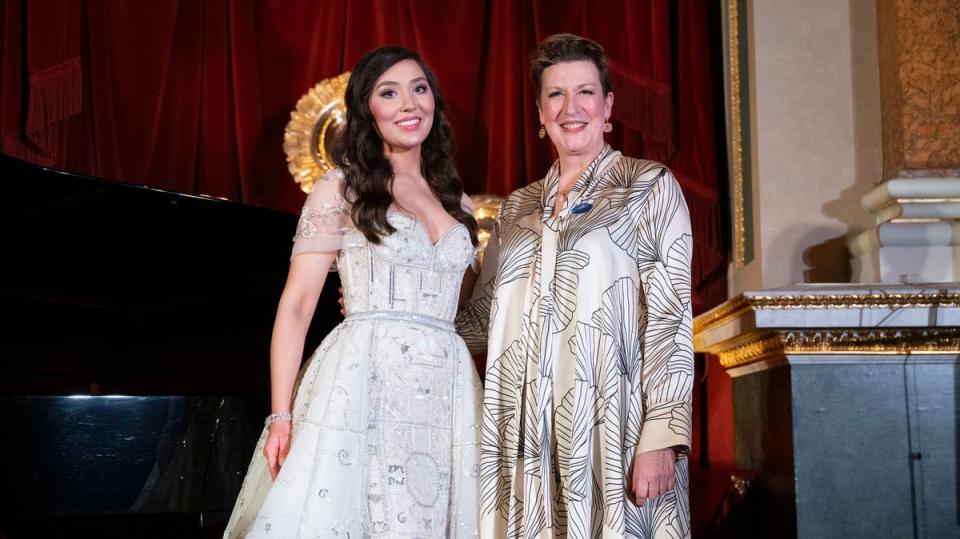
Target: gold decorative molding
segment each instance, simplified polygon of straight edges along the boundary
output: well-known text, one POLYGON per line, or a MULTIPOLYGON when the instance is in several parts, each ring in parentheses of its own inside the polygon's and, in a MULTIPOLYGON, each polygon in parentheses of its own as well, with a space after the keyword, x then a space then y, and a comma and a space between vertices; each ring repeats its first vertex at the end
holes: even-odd
POLYGON ((694 319, 694 332, 699 333, 711 327, 720 325, 754 310, 793 309, 888 309, 942 307, 960 307, 960 293, 954 292, 940 293, 880 293, 858 294, 809 294, 787 295, 740 295, 725 304, 694 319))
POLYGON ((733 180, 734 202, 735 251, 734 261, 737 268, 743 268, 746 264, 746 238, 744 196, 743 153, 740 82, 741 70, 739 53, 740 37, 738 0, 729 0, 728 5, 728 41, 731 133, 731 160, 733 180))
POLYGON ((721 364, 725 368, 730 368, 765 359, 783 354, 783 345, 780 339, 776 334, 765 338, 760 339, 733 347, 722 351, 714 351, 713 353, 718 356, 721 364))
POLYGON ((890 204, 895 202, 901 204, 909 203, 918 204, 922 203, 925 204, 937 204, 960 203, 960 198, 954 197, 945 197, 923 198, 907 198, 899 197, 891 200, 890 204))
POLYGON ((960 328, 955 327, 939 328, 877 328, 789 330, 776 330, 753 341, 737 345, 726 349, 713 351, 719 358, 721 365, 728 369, 767 359, 788 355, 816 355, 839 354, 874 355, 939 354, 960 354, 960 328))
POLYGON ((294 179, 305 193, 310 193, 315 182, 325 173, 335 167, 330 153, 339 128, 345 119, 344 93, 351 73, 347 72, 338 76, 322 80, 299 99, 284 132, 284 150, 287 156, 288 168, 294 179))
POLYGON ((493 231, 500 208, 505 199, 501 196, 493 194, 476 194, 470 196, 472 202, 474 207, 474 216, 477 221, 478 227, 477 235, 478 237, 478 261, 482 266, 484 252, 489 238, 493 231))
POLYGON ((751 305, 758 308, 768 309, 809 308, 827 309, 846 308, 894 308, 917 307, 937 307, 941 306, 952 307, 960 306, 960 293, 881 293, 859 294, 815 294, 793 295, 755 295, 747 296, 751 305))

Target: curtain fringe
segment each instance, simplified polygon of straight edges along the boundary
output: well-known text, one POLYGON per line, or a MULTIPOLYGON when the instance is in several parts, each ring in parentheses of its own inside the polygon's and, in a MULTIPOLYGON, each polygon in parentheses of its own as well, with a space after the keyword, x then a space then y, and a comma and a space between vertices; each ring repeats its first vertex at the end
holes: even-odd
POLYGON ((30 142, 46 153, 53 153, 56 138, 54 130, 48 129, 52 125, 80 112, 82 108, 82 73, 80 57, 78 56, 54 66, 29 74, 29 97, 25 133, 30 142))
POLYGON ((726 274, 725 270, 712 275, 707 279, 701 282, 699 286, 693 289, 693 315, 696 316, 722 303, 728 299, 728 292, 726 274))
POLYGON ((695 238, 719 250, 722 246, 721 214, 719 204, 719 199, 716 192, 705 190, 704 186, 695 184, 681 175, 675 173, 684 195, 690 213, 692 230, 695 238))
POLYGON ((693 238, 693 253, 691 265, 691 275, 692 285, 695 291, 709 291, 709 297, 698 297, 712 306, 724 300, 726 293, 726 285, 725 270, 727 261, 723 246, 722 222, 718 198, 715 192, 705 190, 704 186, 695 183, 682 175, 675 174, 684 194, 690 215, 693 238), (719 284, 712 282, 719 279, 719 284))
POLYGON ((669 161, 675 154, 678 149, 671 144, 659 143, 645 137, 643 133, 640 133, 642 144, 642 157, 653 161, 664 162, 669 161))
POLYGON ((643 76, 612 60, 607 60, 616 98, 612 116, 628 127, 640 132, 644 139, 644 152, 648 158, 660 161, 666 161, 676 153, 675 130, 675 115, 672 89, 668 86, 643 76))

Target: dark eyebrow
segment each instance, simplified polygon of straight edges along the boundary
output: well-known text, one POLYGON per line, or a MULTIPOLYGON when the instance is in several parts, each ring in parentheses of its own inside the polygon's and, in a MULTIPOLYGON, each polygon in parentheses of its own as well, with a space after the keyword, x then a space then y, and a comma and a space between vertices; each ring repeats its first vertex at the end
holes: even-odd
MULTIPOLYGON (((375 89, 379 88, 383 86, 392 85, 400 85, 395 81, 386 80, 388 81, 383 81, 378 84, 375 89)), ((411 83, 428 82, 425 77, 419 77, 412 80, 411 83)))

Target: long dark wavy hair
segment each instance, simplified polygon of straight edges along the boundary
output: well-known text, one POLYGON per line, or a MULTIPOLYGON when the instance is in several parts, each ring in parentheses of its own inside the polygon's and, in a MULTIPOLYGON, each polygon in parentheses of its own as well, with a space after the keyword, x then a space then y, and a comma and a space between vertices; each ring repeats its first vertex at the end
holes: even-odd
POLYGON ((372 50, 363 56, 354 67, 345 92, 346 119, 343 130, 334 145, 332 156, 335 163, 345 174, 344 198, 352 204, 351 217, 356 226, 371 243, 379 244, 382 237, 391 234, 397 230, 387 221, 387 211, 393 200, 391 193, 394 179, 394 171, 384 152, 384 144, 375 127, 375 121, 369 108, 369 101, 375 84, 381 75, 397 63, 404 60, 413 60, 422 68, 436 103, 431 131, 421 145, 421 173, 447 213, 467 227, 473 244, 477 246, 477 224, 473 216, 461 208, 462 184, 453 162, 454 144, 450 125, 444 112, 445 103, 434 75, 416 52, 399 46, 388 46, 372 50))

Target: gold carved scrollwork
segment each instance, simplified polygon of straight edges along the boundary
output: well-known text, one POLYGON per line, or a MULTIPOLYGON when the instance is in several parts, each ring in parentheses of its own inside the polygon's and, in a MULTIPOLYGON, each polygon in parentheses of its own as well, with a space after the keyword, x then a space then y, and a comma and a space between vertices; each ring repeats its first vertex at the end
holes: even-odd
POLYGON ((311 192, 314 184, 323 174, 334 168, 331 153, 334 141, 345 118, 344 93, 351 73, 347 72, 338 76, 323 80, 317 84, 299 99, 284 132, 284 150, 287 156, 288 168, 294 179, 305 193, 311 192))
POLYGON ((728 368, 758 361, 774 356, 779 355, 783 353, 783 345, 778 336, 773 336, 744 344, 722 351, 716 352, 723 367, 728 368))
POLYGON ((941 328, 872 328, 823 330, 775 330, 769 335, 748 343, 715 352, 726 369, 778 356, 795 354, 960 354, 960 328, 956 327, 941 328))
POLYGON ((960 293, 910 293, 898 294, 889 294, 877 294, 817 295, 813 294, 801 295, 742 295, 720 307, 696 318, 694 325, 694 333, 699 333, 708 328, 717 326, 743 315, 750 310, 779 309, 888 309, 945 307, 960 307, 960 293))

